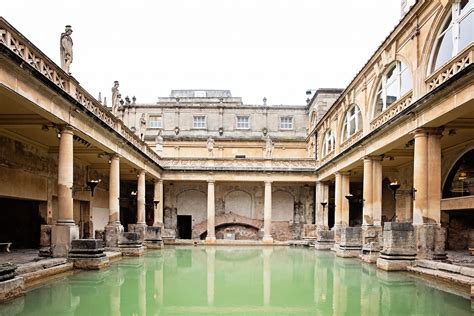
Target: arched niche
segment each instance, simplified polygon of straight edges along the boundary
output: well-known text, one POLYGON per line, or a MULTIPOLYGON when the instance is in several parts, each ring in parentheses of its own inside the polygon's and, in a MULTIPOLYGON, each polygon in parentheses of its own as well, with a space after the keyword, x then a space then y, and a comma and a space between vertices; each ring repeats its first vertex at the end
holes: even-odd
POLYGON ((474 195, 474 149, 471 149, 462 155, 456 162, 451 169, 447 177, 443 187, 443 191, 442 198, 449 198, 466 196, 470 196, 474 195))
POLYGON ((232 213, 249 218, 252 218, 252 199, 251 195, 247 192, 240 190, 232 191, 226 195, 224 200, 225 204, 225 212, 228 213, 232 212, 232 213))
POLYGON ((176 198, 177 200, 176 204, 177 206, 177 215, 192 215, 192 222, 193 226, 207 219, 207 197, 206 193, 196 190, 187 190, 178 194, 176 198))
POLYGON ((289 192, 278 190, 272 193, 272 221, 289 221, 293 220, 294 206, 294 197, 289 192))

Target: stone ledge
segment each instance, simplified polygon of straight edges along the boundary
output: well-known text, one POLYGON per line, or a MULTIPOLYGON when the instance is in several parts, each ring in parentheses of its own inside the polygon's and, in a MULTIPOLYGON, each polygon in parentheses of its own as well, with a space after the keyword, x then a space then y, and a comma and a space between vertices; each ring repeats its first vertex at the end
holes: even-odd
POLYGON ((414 266, 426 269, 437 270, 447 272, 449 273, 462 275, 470 278, 474 278, 474 268, 464 267, 456 265, 440 262, 428 260, 416 260, 414 266))
POLYGON ((68 262, 63 264, 48 268, 39 270, 33 272, 27 273, 21 275, 24 279, 26 287, 30 287, 36 285, 41 281, 46 278, 50 278, 59 276, 65 273, 72 271, 74 267, 72 262, 68 262))
POLYGON ((0 282, 0 303, 2 303, 20 296, 24 294, 25 285, 24 280, 22 277, 16 277, 14 278, 6 281, 0 282))
POLYGON ((67 263, 67 259, 65 258, 53 258, 51 259, 47 259, 29 263, 21 264, 18 267, 16 271, 19 274, 24 274, 46 269, 61 265, 67 263))
POLYGON ((425 268, 417 266, 409 266, 407 269, 408 271, 431 276, 452 282, 458 283, 458 284, 471 286, 474 285, 474 278, 454 273, 438 270, 434 270, 429 268, 425 268))

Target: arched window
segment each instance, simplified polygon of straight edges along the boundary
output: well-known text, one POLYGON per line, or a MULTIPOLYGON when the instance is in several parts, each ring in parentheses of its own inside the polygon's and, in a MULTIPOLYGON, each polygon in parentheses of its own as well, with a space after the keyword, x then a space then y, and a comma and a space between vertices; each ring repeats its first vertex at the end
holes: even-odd
POLYGON ((392 104, 405 94, 412 89, 412 81, 410 72, 406 65, 399 61, 397 61, 390 65, 382 77, 378 86, 375 102, 374 112, 374 116, 384 111, 392 104))
POLYGON ((344 123, 342 135, 342 141, 343 141, 349 138, 358 131, 362 128, 362 118, 361 113, 359 107, 355 104, 353 104, 346 113, 346 115, 344 119, 344 123))
POLYGON ((335 139, 334 134, 333 134, 331 129, 330 129, 326 131, 324 138, 323 146, 322 151, 322 156, 325 157, 335 149, 335 139))
POLYGON ((431 72, 432 72, 439 68, 471 43, 473 42, 474 36, 474 0, 455 0, 452 6, 451 11, 447 18, 437 37, 432 61, 431 72))
POLYGON ((462 156, 456 163, 451 170, 448 176, 444 185, 443 192, 443 198, 447 198, 465 196, 474 195, 474 148, 462 156))

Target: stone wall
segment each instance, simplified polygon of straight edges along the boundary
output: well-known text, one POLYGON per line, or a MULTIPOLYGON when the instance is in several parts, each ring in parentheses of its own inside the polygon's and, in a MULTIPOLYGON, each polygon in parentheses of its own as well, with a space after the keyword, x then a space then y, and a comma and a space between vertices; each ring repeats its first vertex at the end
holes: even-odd
POLYGON ((448 212, 449 219, 449 223, 447 225, 447 250, 463 250, 474 246, 474 214, 468 211, 463 212, 448 212))

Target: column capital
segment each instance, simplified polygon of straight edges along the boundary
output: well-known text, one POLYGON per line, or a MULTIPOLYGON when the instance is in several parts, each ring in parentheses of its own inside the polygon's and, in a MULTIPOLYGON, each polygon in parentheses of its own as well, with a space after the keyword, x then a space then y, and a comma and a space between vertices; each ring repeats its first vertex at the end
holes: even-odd
POLYGON ((64 134, 62 133, 74 135, 74 128, 72 126, 68 125, 60 125, 62 126, 57 126, 58 129, 60 134, 64 134))
POLYGON ((424 127, 422 128, 418 128, 413 131, 412 134, 415 138, 418 137, 430 135, 437 135, 442 136, 442 131, 443 133, 444 129, 443 127, 424 127))
POLYGON ((212 184, 210 183, 214 184, 216 181, 213 179, 208 179, 207 182, 208 184, 212 184))
POLYGON ((273 182, 273 180, 266 180, 264 181, 265 185, 271 185, 273 182))
POLYGON ((368 160, 373 161, 382 161, 383 159, 383 155, 366 155, 368 156, 364 156, 363 159, 364 161, 368 160))
POLYGON ((140 169, 139 171, 138 169, 137 176, 144 175, 146 174, 146 171, 144 169, 140 169))
POLYGON ((335 175, 350 176, 351 174, 351 172, 349 171, 338 171, 333 174, 335 175))
POLYGON ((108 153, 108 155, 111 160, 120 159, 121 157, 122 156, 117 153, 108 153))

